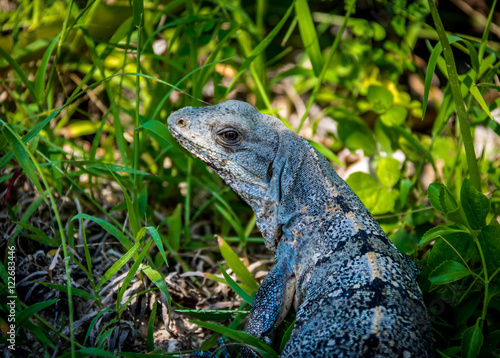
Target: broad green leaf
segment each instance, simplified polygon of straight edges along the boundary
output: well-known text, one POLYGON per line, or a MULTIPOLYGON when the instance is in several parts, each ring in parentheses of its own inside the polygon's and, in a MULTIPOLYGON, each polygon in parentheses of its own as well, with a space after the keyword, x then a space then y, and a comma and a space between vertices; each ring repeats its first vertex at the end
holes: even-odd
POLYGON ((132 257, 140 247, 140 243, 137 243, 126 253, 113 264, 105 273, 101 278, 98 283, 96 287, 96 289, 98 289, 121 269, 132 257))
POLYGON ((163 147, 167 147, 170 145, 178 146, 178 144, 170 133, 165 125, 159 121, 155 120, 149 120, 140 127, 148 130, 163 147))
POLYGON ((220 263, 218 264, 223 275, 226 280, 227 284, 246 302, 251 305, 253 302, 253 297, 244 291, 227 273, 220 263))
POLYGON ((405 123, 406 118, 408 114, 408 111, 406 107, 400 106, 392 106, 392 107, 387 110, 387 111, 380 115, 380 120, 386 125, 392 127, 392 126, 401 125, 405 123))
POLYGON ((434 182, 429 185, 427 192, 428 199, 432 206, 437 210, 442 212, 446 214, 450 212, 453 212, 458 209, 458 205, 454 197, 448 189, 443 184, 438 182, 434 182))
POLYGON ((488 198, 478 191, 467 178, 463 181, 460 193, 461 204, 462 206, 468 221, 472 229, 477 230, 481 229, 485 224, 485 220, 487 215, 489 211, 489 202, 488 198))
POLYGON ((362 172, 357 172, 350 175, 346 180, 347 184, 351 187, 371 213, 375 215, 382 214, 390 212, 394 209, 396 201, 399 195, 396 191, 390 191, 381 187, 377 181, 370 175, 362 172))
POLYGON ((449 261, 444 262, 431 272, 429 279, 432 283, 437 285, 441 285, 449 283, 454 282, 471 274, 469 270, 461 264, 455 261, 449 261))
POLYGON ((218 243, 220 251, 225 260, 227 264, 241 281, 244 284, 255 292, 259 287, 252 275, 244 264, 239 258, 238 256, 231 248, 224 239, 219 236, 217 236, 218 243))
POLYGON ((471 258, 475 251, 475 246, 473 238, 470 234, 463 232, 458 232, 456 233, 448 234, 437 238, 430 252, 427 264, 424 268, 423 274, 427 271, 427 275, 444 262, 450 260, 463 264, 464 260, 466 262, 471 258))
POLYGON ((372 132, 363 120, 359 117, 345 109, 332 109, 330 112, 332 118, 338 122, 338 135, 348 149, 352 151, 362 148, 366 156, 373 156, 377 151, 376 143, 372 132))
POLYGON ((487 268, 490 275, 496 270, 500 267, 500 227, 497 225, 488 225, 483 227, 478 237, 479 242, 483 251, 486 263, 487 268))
POLYGON ((382 113, 388 110, 392 106, 393 102, 393 96, 391 92, 387 89, 380 86, 372 85, 368 88, 367 97, 372 105, 374 112, 378 113, 382 113))
POLYGON ((460 232, 465 232, 464 230, 460 229, 456 226, 457 227, 445 226, 437 226, 427 231, 422 237, 420 244, 421 245, 425 244, 434 239, 438 237, 447 235, 460 232))
POLYGON ((479 354, 484 340, 482 332, 479 325, 479 320, 482 318, 478 318, 474 326, 468 328, 463 332, 462 339, 462 357, 467 358, 476 358, 479 354))
POLYGON ((191 321, 191 322, 203 327, 219 333, 242 343, 249 344, 257 349, 263 353, 268 353, 272 357, 278 357, 275 351, 269 346, 263 342, 259 339, 251 335, 238 330, 233 329, 219 325, 211 323, 198 321, 191 321))
POLYGON ((401 172, 399 168, 400 164, 396 159, 388 157, 381 159, 378 164, 376 171, 377 178, 378 178, 381 184, 389 188, 393 188, 399 180, 401 172))
POLYGON ((312 65, 315 76, 319 78, 323 65, 323 58, 320 47, 316 30, 313 22, 312 17, 307 0, 295 0, 295 11, 299 26, 300 33, 302 41, 312 65))

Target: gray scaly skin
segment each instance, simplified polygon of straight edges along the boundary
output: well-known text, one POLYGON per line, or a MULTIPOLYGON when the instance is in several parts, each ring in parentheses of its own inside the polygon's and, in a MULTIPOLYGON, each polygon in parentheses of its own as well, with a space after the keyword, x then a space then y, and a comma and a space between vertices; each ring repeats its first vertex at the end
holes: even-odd
MULTIPOLYGON (((251 206, 257 216, 257 225, 263 235, 267 248, 276 253, 276 264, 263 281, 256 295, 245 330, 272 346, 275 331, 286 315, 293 302, 297 313, 294 329, 281 357, 434 357, 432 332, 427 313, 415 276, 405 259, 387 237, 371 214, 348 186, 336 173, 327 160, 304 139, 284 126, 277 118, 260 113, 249 104, 238 101, 228 101, 219 105, 197 108, 186 107, 172 114, 168 119, 169 130, 182 146, 206 163, 251 206)), ((242 356, 253 356, 248 350, 242 349, 242 356)))

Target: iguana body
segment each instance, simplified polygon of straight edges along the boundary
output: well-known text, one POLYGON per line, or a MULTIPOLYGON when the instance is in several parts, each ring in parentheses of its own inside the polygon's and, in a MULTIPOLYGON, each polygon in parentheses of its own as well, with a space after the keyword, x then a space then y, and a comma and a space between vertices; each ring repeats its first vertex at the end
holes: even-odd
MULTIPOLYGON (((297 312, 295 326, 281 357, 433 357, 431 329, 421 293, 411 269, 366 208, 348 186, 336 173, 326 159, 305 140, 287 128, 276 118, 260 113, 247 103, 236 101, 229 101, 218 105, 199 108, 188 107, 172 114, 168 120, 169 129, 182 146, 205 162, 252 207, 267 247, 276 254, 276 265, 265 278, 256 295, 245 331, 272 345, 275 331, 293 303, 297 312)), ((248 351, 242 350, 242 356, 252 356, 248 351)))

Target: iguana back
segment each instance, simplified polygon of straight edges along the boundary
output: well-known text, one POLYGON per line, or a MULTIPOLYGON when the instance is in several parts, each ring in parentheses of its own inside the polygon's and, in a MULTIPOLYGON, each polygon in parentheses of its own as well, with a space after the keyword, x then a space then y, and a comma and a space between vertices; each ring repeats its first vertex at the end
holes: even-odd
MULTIPOLYGON (((344 181, 338 176, 326 159, 305 140, 287 128, 276 118, 260 113, 247 103, 236 101, 229 101, 219 105, 200 108, 188 107, 172 114, 168 120, 169 129, 182 146, 205 162, 253 208, 267 247, 276 253, 276 265, 265 278, 256 295, 245 331, 272 345, 276 329, 294 302, 297 313, 295 327, 281 357, 434 357, 432 333, 427 314, 415 276, 402 254, 396 249, 370 213, 344 181)), ((242 356, 252 357, 251 351, 243 349, 242 356)))

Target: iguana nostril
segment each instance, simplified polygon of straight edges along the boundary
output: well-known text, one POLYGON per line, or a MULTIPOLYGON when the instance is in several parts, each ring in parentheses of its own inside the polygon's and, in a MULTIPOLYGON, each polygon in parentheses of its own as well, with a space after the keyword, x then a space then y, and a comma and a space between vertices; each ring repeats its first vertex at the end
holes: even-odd
POLYGON ((179 118, 176 123, 177 125, 177 126, 181 127, 185 127, 186 125, 186 120, 182 118, 179 118))

